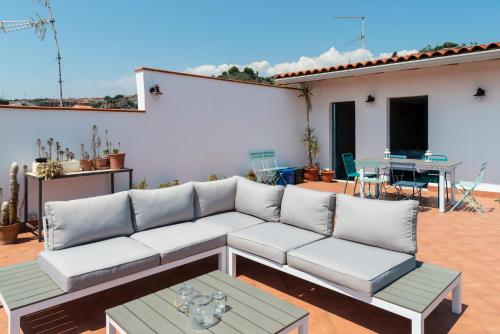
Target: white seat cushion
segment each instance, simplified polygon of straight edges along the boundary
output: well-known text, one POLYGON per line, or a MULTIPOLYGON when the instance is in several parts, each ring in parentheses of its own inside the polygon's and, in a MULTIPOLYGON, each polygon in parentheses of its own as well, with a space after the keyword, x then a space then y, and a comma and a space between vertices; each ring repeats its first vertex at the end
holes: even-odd
POLYGON ((264 222, 263 220, 253 216, 238 212, 234 211, 204 217, 196 220, 195 223, 200 224, 204 224, 218 229, 225 233, 227 233, 243 229, 254 225, 259 224, 264 222))
POLYGON ((324 238, 323 235, 292 226, 280 223, 263 223, 245 229, 230 233, 228 236, 228 245, 235 248, 260 256, 281 264, 286 264, 286 253, 294 249, 324 238))
POLYGON ((416 264, 415 257, 409 254, 392 251, 336 238, 327 238, 291 251, 286 255, 289 266, 321 278, 344 286, 359 292, 371 295, 415 268, 416 264))
POLYGON ((201 224, 192 222, 175 224, 135 233, 130 237, 157 251, 161 256, 161 263, 164 264, 226 245, 227 236, 225 232, 215 228, 201 224))
POLYGON ((43 270, 65 291, 74 291, 79 290, 125 276, 152 268, 160 264, 160 255, 152 249, 138 242, 127 237, 119 237, 93 243, 64 249, 55 251, 43 251, 39 254, 38 263, 43 270))

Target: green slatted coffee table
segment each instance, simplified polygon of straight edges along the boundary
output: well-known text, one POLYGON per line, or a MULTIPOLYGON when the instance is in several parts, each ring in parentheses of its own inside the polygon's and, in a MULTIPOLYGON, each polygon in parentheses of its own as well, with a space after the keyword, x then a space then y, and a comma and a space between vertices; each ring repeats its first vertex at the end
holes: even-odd
MULTIPOLYGON (((220 290, 228 296, 227 303, 229 309, 217 324, 204 331, 195 331, 201 333, 227 334, 232 333, 255 334, 288 333, 296 329, 302 334, 308 333, 308 312, 286 302, 219 271, 214 271, 186 282, 202 293, 208 294, 220 290)), ((193 333, 188 317, 177 311, 174 305, 178 285, 171 287, 113 308, 106 311, 106 323, 107 333, 150 334, 170 334, 193 333)))

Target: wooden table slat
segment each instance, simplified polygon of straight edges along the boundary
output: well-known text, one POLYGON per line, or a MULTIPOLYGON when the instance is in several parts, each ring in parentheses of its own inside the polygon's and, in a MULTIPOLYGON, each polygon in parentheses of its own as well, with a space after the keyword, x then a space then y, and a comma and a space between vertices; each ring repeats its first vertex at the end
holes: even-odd
POLYGON ((183 334, 184 332, 173 324, 173 323, 163 317, 160 313, 165 310, 161 309, 156 310, 146 304, 140 299, 124 304, 124 306, 138 318, 145 323, 155 332, 159 334, 183 334))
MULTIPOLYGON (((267 315, 263 314, 256 310, 249 307, 242 302, 227 294, 227 301, 228 305, 230 305, 232 313, 235 313, 253 324, 257 327, 262 329, 266 333, 273 333, 277 331, 284 326, 278 322, 267 315)), ((205 284, 196 278, 192 280, 188 281, 193 287, 202 293, 206 294, 214 292, 215 289, 205 284)))
POLYGON ((220 290, 225 292, 225 294, 241 302, 251 308, 274 319, 282 325, 285 325, 296 320, 296 318, 285 312, 254 297, 246 291, 235 288, 222 281, 207 275, 205 275, 198 278, 202 282, 214 288, 214 291, 220 290))
POLYGON ((157 334, 153 330, 126 308, 122 305, 111 309, 106 310, 106 314, 107 314, 115 321, 119 323, 120 327, 128 333, 153 334, 157 334), (120 321, 120 319, 126 319, 126 321, 120 321))
POLYGON ((35 265, 38 263, 34 260, 30 261, 27 261, 22 263, 16 264, 11 265, 0 268, 0 277, 4 272, 13 271, 17 269, 20 269, 31 266, 35 265))
POLYGON ((237 279, 233 279, 233 278, 225 274, 220 271, 214 271, 208 274, 208 276, 216 278, 232 286, 248 293, 254 297, 287 313, 293 316, 297 319, 299 319, 309 314, 308 312, 293 305, 281 299, 275 297, 266 292, 261 290, 246 283, 237 279))

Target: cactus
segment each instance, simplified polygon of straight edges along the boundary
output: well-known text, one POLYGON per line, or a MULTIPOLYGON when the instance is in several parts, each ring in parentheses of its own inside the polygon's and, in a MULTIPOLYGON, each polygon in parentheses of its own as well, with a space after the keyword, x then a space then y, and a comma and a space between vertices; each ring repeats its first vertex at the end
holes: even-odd
POLYGON ((19 166, 17 162, 13 162, 10 169, 9 182, 9 195, 8 210, 8 214, 9 224, 15 224, 17 221, 18 193, 19 189, 19 185, 17 181, 17 175, 19 170, 19 166))
POLYGON ((5 226, 9 225, 9 203, 6 201, 2 203, 0 211, 0 224, 1 226, 5 226))

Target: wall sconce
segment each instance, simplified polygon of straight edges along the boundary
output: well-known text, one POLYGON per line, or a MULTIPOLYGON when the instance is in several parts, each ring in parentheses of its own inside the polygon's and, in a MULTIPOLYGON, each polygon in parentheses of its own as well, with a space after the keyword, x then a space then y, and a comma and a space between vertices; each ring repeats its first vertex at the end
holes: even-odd
POLYGON ((373 103, 375 101, 375 97, 371 96, 373 95, 368 95, 366 100, 365 102, 369 103, 373 103))
POLYGON ((484 97, 486 95, 486 91, 480 87, 478 87, 476 93, 473 95, 476 97, 484 97))
POLYGON ((162 91, 161 93, 160 88, 158 84, 156 84, 150 88, 149 92, 155 96, 157 96, 162 95, 162 91))

